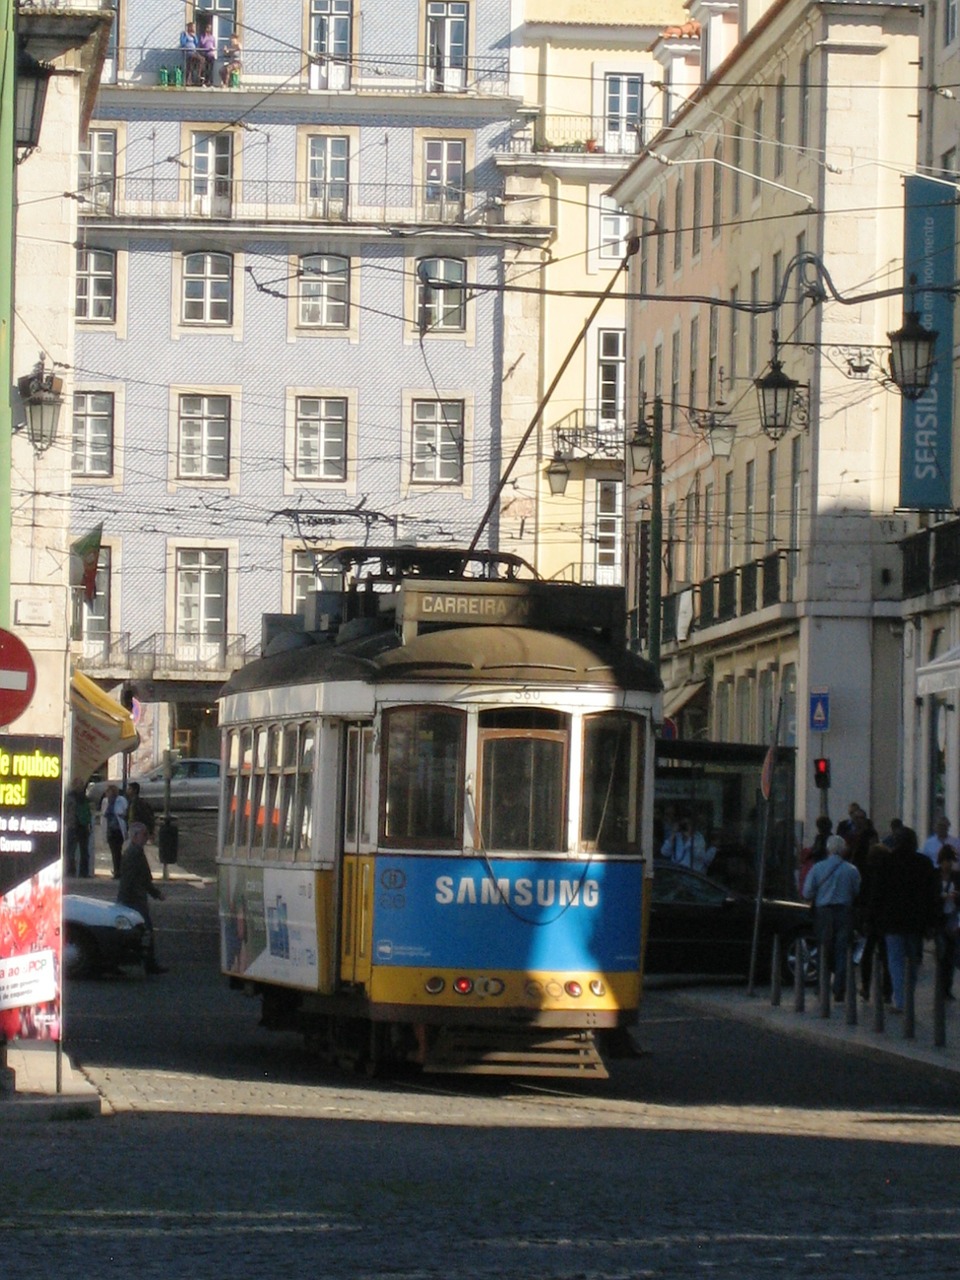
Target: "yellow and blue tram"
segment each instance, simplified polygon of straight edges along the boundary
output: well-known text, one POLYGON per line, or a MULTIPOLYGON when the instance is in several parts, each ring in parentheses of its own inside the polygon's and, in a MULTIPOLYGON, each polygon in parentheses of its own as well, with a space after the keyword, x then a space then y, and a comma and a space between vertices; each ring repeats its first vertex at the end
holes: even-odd
POLYGON ((625 1027, 636 1015, 652 873, 653 723, 659 708, 659 680, 650 665, 626 649, 622 590, 522 580, 481 555, 483 577, 467 577, 453 552, 343 551, 344 593, 323 593, 322 627, 237 671, 220 697, 225 782, 218 862, 222 970, 236 984, 262 995, 265 1024, 298 1027, 330 1055, 362 1058, 372 1069, 395 1057, 410 1057, 432 1070, 601 1071, 593 1033, 625 1027))

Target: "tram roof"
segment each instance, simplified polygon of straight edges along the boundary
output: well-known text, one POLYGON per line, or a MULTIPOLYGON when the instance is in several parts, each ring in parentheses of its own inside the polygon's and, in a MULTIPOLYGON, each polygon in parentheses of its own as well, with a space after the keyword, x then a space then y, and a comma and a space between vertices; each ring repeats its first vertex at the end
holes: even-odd
POLYGON ((375 660, 379 680, 445 680, 469 678, 490 681, 514 682, 524 678, 546 683, 613 686, 634 691, 659 692, 663 686, 653 666, 639 655, 584 637, 573 637, 526 628, 481 626, 422 633, 407 644, 380 654, 375 660))
POLYGON ((258 659, 233 674, 222 691, 225 696, 278 686, 323 682, 448 681, 468 679, 507 683, 525 679, 542 683, 582 686, 606 686, 645 692, 659 692, 663 686, 653 666, 639 655, 584 637, 574 637, 526 628, 479 626, 424 632, 402 646, 395 631, 381 631, 341 645, 308 645, 258 659))

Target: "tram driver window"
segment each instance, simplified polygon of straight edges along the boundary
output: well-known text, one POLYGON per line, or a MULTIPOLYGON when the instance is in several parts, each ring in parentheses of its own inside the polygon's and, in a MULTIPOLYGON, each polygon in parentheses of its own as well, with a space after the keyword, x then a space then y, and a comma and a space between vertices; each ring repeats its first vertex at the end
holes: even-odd
POLYGON ((613 712, 586 717, 584 724, 581 839, 585 848, 605 852, 636 852, 638 848, 640 791, 643 768, 641 721, 636 717, 613 712))
POLYGON ((383 714, 383 737, 386 743, 383 800, 383 830, 385 843, 397 846, 455 848, 462 842, 462 804, 465 721, 464 713, 452 709, 432 707, 393 708, 383 714))
POLYGON ((565 848, 566 779, 569 720, 563 713, 533 709, 505 709, 480 713, 479 720, 481 754, 480 823, 484 848, 491 851, 561 851, 565 848))

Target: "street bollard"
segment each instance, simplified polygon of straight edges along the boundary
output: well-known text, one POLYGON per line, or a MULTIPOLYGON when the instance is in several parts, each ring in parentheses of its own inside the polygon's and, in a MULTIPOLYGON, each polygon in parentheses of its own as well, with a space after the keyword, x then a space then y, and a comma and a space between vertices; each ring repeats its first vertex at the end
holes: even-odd
POLYGON ((856 977, 852 942, 847 947, 846 962, 846 990, 845 999, 846 1025, 851 1026, 858 1025, 856 977))
POLYGON ((779 1007, 781 1003, 782 977, 782 940, 779 933, 774 936, 771 966, 771 1006, 779 1007))
POLYGON ((879 951, 875 957, 875 961, 872 973, 870 994, 873 1006, 873 1031, 881 1033, 885 1031, 885 1015, 883 993, 883 984, 879 951))
POLYGON ((934 992, 934 1003, 933 1018, 934 1022, 933 1041, 935 1047, 942 1048, 946 1046, 946 1033, 945 1000, 939 979, 934 992))
POLYGON ((828 913, 819 937, 820 970, 819 975, 819 1013, 821 1018, 829 1019, 831 1015, 830 960, 832 956, 834 939, 833 935, 832 918, 828 913))
POLYGON ((903 1022, 903 1033, 904 1039, 915 1039, 915 1004, 916 962, 912 955, 908 952, 905 962, 905 976, 903 1022))
POLYGON ((805 1012, 805 966, 806 944, 803 939, 797 937, 794 947, 794 1012, 799 1013, 805 1012))

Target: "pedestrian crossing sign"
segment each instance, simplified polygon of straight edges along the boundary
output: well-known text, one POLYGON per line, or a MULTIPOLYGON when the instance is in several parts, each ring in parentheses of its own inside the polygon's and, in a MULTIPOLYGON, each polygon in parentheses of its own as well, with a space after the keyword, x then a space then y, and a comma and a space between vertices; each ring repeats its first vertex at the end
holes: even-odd
POLYGON ((830 725, 830 715, 829 690, 810 690, 810 722, 809 726, 811 732, 828 732, 830 725))

